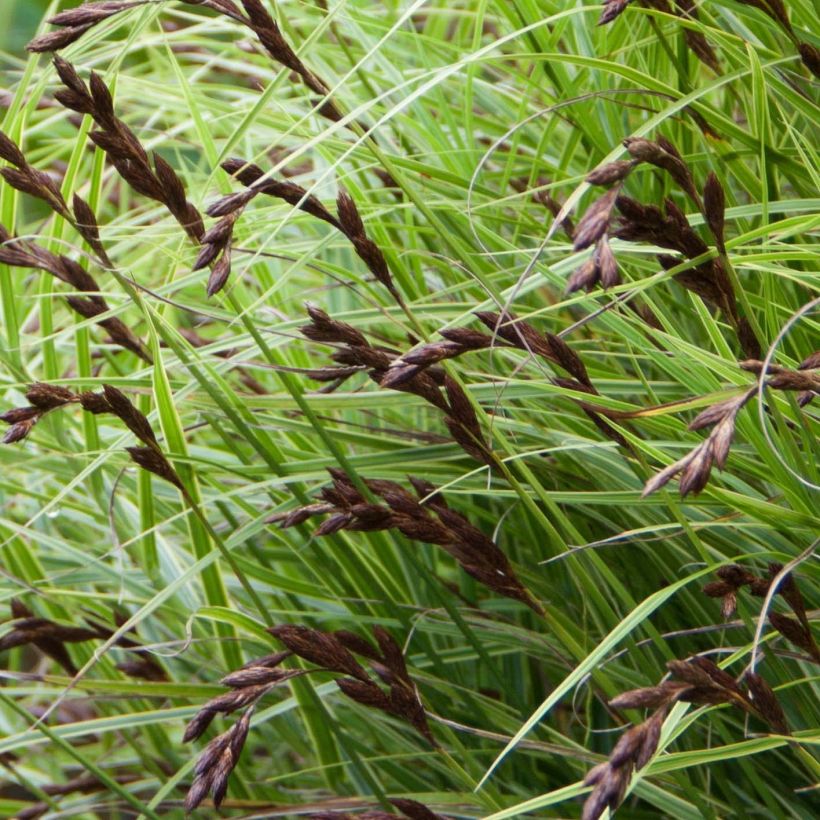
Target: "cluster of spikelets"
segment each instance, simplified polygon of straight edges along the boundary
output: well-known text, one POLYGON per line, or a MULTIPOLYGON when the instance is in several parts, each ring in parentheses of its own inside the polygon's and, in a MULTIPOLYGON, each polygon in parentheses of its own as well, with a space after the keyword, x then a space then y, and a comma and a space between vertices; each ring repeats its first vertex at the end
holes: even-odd
POLYGON ((249 732, 251 716, 258 702, 276 687, 294 678, 313 673, 331 673, 341 692, 349 699, 368 708, 376 709, 413 727, 431 746, 436 746, 417 688, 410 675, 401 648, 391 634, 381 626, 373 629, 376 645, 352 632, 345 631, 325 632, 298 625, 281 625, 268 630, 286 646, 285 650, 252 661, 227 676, 221 682, 231 690, 216 697, 204 705, 189 724, 184 735, 185 743, 198 739, 218 714, 231 714, 244 709, 239 720, 209 743, 200 756, 194 769, 195 777, 186 800, 186 810, 191 811, 210 793, 215 806, 219 806, 225 797, 229 776, 237 764, 249 732), (293 656, 312 665, 308 668, 283 669, 281 665, 293 656), (369 673, 356 657, 362 658, 371 668, 369 673))
MULTIPOLYGON (((10 606, 13 628, 0 638, 0 652, 18 647, 32 646, 53 660, 70 675, 77 674, 77 669, 70 656, 66 644, 81 643, 110 639, 114 634, 111 629, 89 618, 86 626, 64 624, 45 618, 36 616, 21 600, 13 599, 10 606)), ((145 651, 140 643, 123 635, 116 639, 116 646, 130 651, 135 657, 117 664, 118 669, 129 676, 152 681, 162 681, 167 679, 165 671, 152 655, 145 651)), ((127 621, 115 612, 116 627, 122 627, 127 621)))
POLYGON ((62 386, 39 383, 31 386, 26 393, 29 405, 7 411, 0 416, 0 420, 10 425, 4 439, 4 443, 14 443, 27 437, 33 428, 46 414, 71 405, 78 405, 84 410, 95 415, 108 414, 115 416, 140 440, 141 445, 127 448, 128 453, 135 464, 167 481, 184 491, 183 485, 176 471, 164 453, 146 416, 136 408, 124 393, 110 385, 105 385, 102 393, 86 392, 76 393, 62 386))
MULTIPOLYGON (((810 43, 801 40, 792 26, 786 6, 782 0, 738 0, 742 4, 755 8, 767 15, 778 24, 797 49, 803 63, 815 77, 820 77, 820 51, 810 43)), ((702 32, 684 25, 682 28, 688 48, 702 63, 718 74, 722 73, 719 59, 715 50, 702 32)), ((673 15, 685 21, 698 21, 697 4, 692 0, 639 0, 639 4, 668 15, 673 15)), ((626 9, 633 0, 603 0, 603 7, 598 23, 602 25, 614 22, 626 9)))
POLYGON ((489 589, 505 597, 523 602, 537 613, 543 615, 544 609, 520 581, 506 556, 494 542, 459 513, 450 508, 428 481, 410 478, 416 494, 412 494, 395 482, 382 480, 368 480, 364 488, 370 497, 365 496, 341 470, 332 469, 333 485, 321 491, 321 502, 276 515, 268 520, 284 528, 295 526, 317 515, 329 515, 316 531, 316 536, 326 536, 342 530, 357 531, 379 531, 396 530, 409 539, 439 546, 456 560, 465 572, 489 589))
MULTIPOLYGON (((658 751, 664 720, 671 706, 679 702, 703 706, 733 706, 760 720, 775 734, 790 735, 784 711, 775 692, 760 674, 747 668, 738 680, 703 655, 684 660, 674 660, 667 664, 668 676, 657 685, 625 692, 608 701, 612 710, 652 709, 648 718, 624 732, 606 761, 591 769, 583 782, 593 788, 585 803, 582 820, 597 820, 607 808, 614 812, 623 802, 634 772, 646 766, 658 751)), ((781 564, 770 564, 766 577, 758 576, 741 565, 731 564, 717 570, 718 579, 706 585, 702 591, 709 597, 722 599, 722 613, 727 620, 736 610, 738 591, 746 586, 754 596, 765 598, 774 594, 782 597, 792 611, 794 617, 771 611, 767 613, 770 624, 783 638, 807 654, 799 659, 820 665, 820 651, 813 637, 803 597, 792 574, 786 572, 781 564)))
POLYGON ((632 159, 618 161, 598 168, 586 178, 590 184, 610 189, 592 203, 576 227, 573 237, 575 251, 595 245, 592 257, 574 272, 568 283, 568 290, 590 289, 598 283, 608 288, 620 282, 616 258, 610 246, 610 236, 629 242, 643 243, 677 252, 681 257, 664 254, 658 256, 659 263, 667 270, 684 268, 675 273, 675 280, 700 297, 708 304, 724 312, 736 331, 743 353, 750 358, 760 358, 760 344, 748 318, 740 315, 734 286, 727 267, 725 240, 725 192, 715 173, 708 175, 701 195, 690 168, 672 143, 662 137, 654 141, 643 138, 630 138, 623 142, 632 159), (711 249, 690 225, 685 215, 670 197, 666 199, 663 210, 654 205, 641 203, 621 193, 626 180, 642 162, 661 169, 702 213, 715 243, 718 255, 699 262, 711 249), (686 265, 680 260, 699 260, 686 265))

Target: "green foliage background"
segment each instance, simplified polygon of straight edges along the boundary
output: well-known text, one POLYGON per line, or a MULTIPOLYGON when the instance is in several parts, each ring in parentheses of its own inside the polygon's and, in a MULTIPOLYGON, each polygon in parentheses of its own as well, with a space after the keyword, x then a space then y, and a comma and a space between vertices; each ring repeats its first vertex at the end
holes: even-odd
POLYGON ((4 0, 2 9, 3 17, 3 24, 0 30, 0 49, 19 54, 28 40, 33 36, 48 4, 47 0, 4 0))
MULTIPOLYGON (((794 474, 818 483, 818 403, 801 412, 790 394, 769 393, 769 441, 753 404, 741 415, 728 467, 699 496, 680 499, 674 487, 642 499, 642 483, 705 439, 687 426, 697 412, 752 385, 729 323, 660 269, 651 248, 618 245, 624 285, 566 296, 566 279, 584 258, 560 232, 544 241, 551 216, 512 180, 574 202, 576 219, 597 195, 582 182, 590 169, 624 155, 620 141, 633 133, 671 138, 702 183, 714 171, 727 189, 729 250, 745 303, 767 347, 792 315, 820 293, 816 93, 791 41, 765 13, 731 1, 705 3, 695 24, 721 54, 721 75, 703 66, 688 49, 681 21, 635 4, 611 27, 594 26, 600 8, 539 0, 441 0, 425 3, 335 2, 334 30, 315 3, 279 2, 288 38, 366 122, 380 119, 381 156, 314 113, 314 98, 262 54, 245 49, 236 26, 169 3, 130 13, 126 23, 103 26, 67 52, 85 78, 95 68, 116 88, 117 109, 144 141, 176 167, 199 208, 240 187, 218 169, 219 160, 235 154, 287 170, 331 208, 339 183, 349 188, 406 295, 411 321, 367 274, 345 240, 283 202, 260 198, 238 223, 236 267, 228 291, 208 301, 193 249, 163 209, 121 186, 110 165, 60 109, 22 105, 3 127, 23 138, 30 161, 96 203, 106 245, 123 273, 144 288, 139 299, 94 268, 116 312, 154 347, 154 369, 105 342, 105 333, 65 309, 65 286, 40 273, 15 271, 3 279, 5 304, 20 330, 3 327, 1 409, 21 404, 27 383, 42 379, 82 390, 115 383, 139 403, 199 498, 213 528, 263 601, 268 619, 366 634, 378 623, 398 636, 444 752, 433 751, 407 725, 344 700, 327 674, 278 689, 260 707, 223 810, 235 816, 294 816, 310 807, 374 808, 386 795, 412 797, 456 818, 579 817, 586 788, 581 781, 641 713, 613 713, 606 701, 621 691, 657 684, 668 660, 704 653, 739 676, 752 658, 761 601, 741 592, 738 613, 727 625, 700 587, 731 561, 763 574, 768 563, 804 558, 796 571, 814 622, 819 604, 817 559, 806 557, 818 534, 817 492, 794 474), (329 363, 329 349, 300 338, 306 299, 398 351, 451 326, 478 327, 472 311, 495 307, 498 296, 542 331, 561 332, 586 363, 608 409, 644 414, 622 427, 638 453, 632 458, 599 433, 546 366, 506 347, 465 356, 454 363, 512 480, 489 474, 451 441, 439 415, 414 396, 380 389, 361 376, 334 393, 321 394, 302 371, 329 363), (445 486, 447 500, 502 547, 548 612, 546 620, 474 583, 443 551, 388 533, 343 532, 328 540, 267 525, 268 517, 315 496, 339 464, 359 476, 405 482, 408 472, 445 486), (609 301, 634 287, 661 322, 658 329, 609 301), (397 198, 372 173, 384 161, 405 191, 397 198), (685 112, 687 102, 715 128, 711 135, 685 112), (197 329, 207 341, 195 349, 182 332, 197 329), (249 390, 238 368, 251 372, 264 392, 249 390)), ((0 816, 11 816, 43 797, 42 789, 88 772, 126 779, 47 803, 46 816, 125 817, 135 804, 145 817, 178 817, 201 743, 182 744, 184 726, 236 666, 279 648, 236 574, 173 488, 135 469, 123 450, 133 439, 110 417, 91 418, 72 408, 39 424, 28 441, 0 449, 0 612, 19 596, 42 617, 73 625, 123 612, 168 673, 167 682, 134 681, 116 665, 131 656, 115 645, 72 644, 78 681, 31 649, 1 654, 0 754, 15 754, 0 795, 0 816), (44 724, 34 717, 58 703, 44 724)), ((634 779, 620 817, 805 818, 812 815, 820 733, 817 666, 767 627, 759 669, 781 697, 794 738, 781 737, 732 708, 675 706, 666 720, 660 752, 634 779)), ((48 4, 6 0, 0 41, 9 71, 1 84, 28 101, 52 97, 58 85, 47 60, 22 51, 48 4)), ((3 184, 3 219, 17 232, 86 261, 71 228, 3 184)), ((628 195, 655 205, 671 195, 700 231, 703 219, 661 173, 645 165, 628 180, 628 195)), ((776 361, 793 368, 820 346, 817 314, 799 321, 777 349, 776 361)), ((797 0, 788 9, 800 36, 818 42, 813 4, 797 0)))

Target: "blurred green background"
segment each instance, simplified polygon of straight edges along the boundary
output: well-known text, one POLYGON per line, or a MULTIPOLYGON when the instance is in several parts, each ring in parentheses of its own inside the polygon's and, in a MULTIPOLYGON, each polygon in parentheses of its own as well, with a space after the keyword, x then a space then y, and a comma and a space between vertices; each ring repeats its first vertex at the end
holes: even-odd
MULTIPOLYGON (((23 51, 26 43, 34 33, 47 8, 51 5, 51 0, 0 0, 0 19, 2 23, 0 27, 0 50, 10 53, 19 57, 23 51)), ((68 7, 79 4, 77 2, 59 3, 59 5, 68 7)))

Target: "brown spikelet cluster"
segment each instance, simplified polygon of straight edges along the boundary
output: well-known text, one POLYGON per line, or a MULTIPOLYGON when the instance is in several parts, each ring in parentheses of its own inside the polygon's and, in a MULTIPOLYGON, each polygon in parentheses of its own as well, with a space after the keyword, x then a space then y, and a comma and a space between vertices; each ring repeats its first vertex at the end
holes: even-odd
MULTIPOLYGON (((341 383, 356 372, 365 370, 374 382, 381 385, 393 363, 399 356, 398 351, 371 344, 363 334, 351 325, 334 319, 318 308, 309 305, 308 312, 311 322, 301 328, 302 334, 312 341, 338 346, 332 357, 339 367, 309 371, 308 375, 316 380, 341 383)), ((444 421, 453 438, 467 454, 479 461, 490 464, 494 463, 494 456, 484 443, 480 423, 472 404, 461 386, 440 368, 430 367, 395 384, 385 385, 397 390, 414 394, 444 413, 444 421)))
MULTIPOLYGON (((73 310, 84 318, 92 319, 107 331, 113 343, 134 353, 147 362, 151 360, 146 348, 135 334, 117 317, 96 318, 111 311, 108 303, 99 293, 100 289, 94 277, 79 264, 67 256, 55 254, 31 241, 24 241, 13 237, 5 227, 0 224, 0 262, 12 267, 43 270, 85 295, 67 297, 66 301, 73 310)), ((90 245, 99 244, 99 235, 93 213, 87 203, 78 196, 73 199, 73 213, 65 201, 59 188, 49 175, 34 168, 29 164, 17 145, 0 131, 0 158, 14 166, 0 169, 0 175, 13 188, 47 203, 52 210, 74 225, 90 245)))
POLYGON ((220 682, 224 685, 231 687, 230 691, 214 698, 201 709, 187 726, 183 740, 188 742, 198 739, 208 728, 216 716, 230 714, 254 704, 276 686, 305 673, 301 670, 284 670, 277 667, 292 653, 284 652, 256 660, 227 676, 220 682))
POLYGON ((206 214, 219 220, 201 238, 202 248, 194 266, 194 271, 213 264, 213 269, 208 285, 209 296, 221 290, 230 275, 230 264, 234 227, 247 206, 256 196, 263 194, 282 200, 342 230, 340 223, 317 199, 296 183, 265 178, 263 170, 255 165, 233 157, 222 163, 222 168, 245 185, 247 190, 223 197, 208 208, 206 214))
MULTIPOLYGON (((700 444, 680 459, 651 478, 644 487, 643 496, 650 495, 667 484, 676 476, 680 475, 680 496, 699 493, 708 483, 713 465, 723 470, 726 464, 733 439, 738 414, 758 392, 755 385, 738 396, 720 402, 705 409, 689 425, 690 431, 713 427, 710 435, 700 444)), ((804 408, 820 391, 820 353, 814 353, 805 359, 796 371, 776 364, 769 364, 766 386, 776 390, 796 392, 798 404, 804 408)), ((764 363, 756 359, 739 362, 740 368, 764 378, 764 363)))
MULTIPOLYGON (((803 596, 792 573, 787 573, 779 582, 775 593, 784 599, 792 611, 794 617, 772 611, 767 613, 769 623, 785 639, 803 651, 816 663, 820 663, 820 649, 814 639, 803 596)), ((709 597, 721 599, 721 610, 723 617, 727 619, 733 615, 737 607, 738 593, 746 587, 752 595, 763 599, 768 595, 774 580, 783 569, 783 565, 776 563, 770 563, 767 569, 767 576, 763 577, 755 574, 738 564, 733 564, 720 568, 716 573, 718 580, 710 582, 703 587, 703 593, 709 597)))
POLYGON ((354 814, 347 812, 338 812, 330 811, 312 813, 307 816, 312 820, 395 820, 399 817, 409 820, 448 820, 445 816, 434 812, 419 802, 404 798, 393 798, 389 801, 401 814, 396 814, 380 810, 370 810, 354 814))
POLYGON ((124 11, 144 5, 149 0, 102 0, 95 2, 87 2, 78 7, 62 11, 48 20, 50 24, 58 27, 57 31, 42 35, 32 40, 26 47, 31 52, 54 52, 65 48, 80 39, 82 35, 96 25, 124 11))
POLYGON ((345 631, 325 632, 298 625, 281 625, 268 630, 285 645, 286 650, 254 660, 223 678, 221 684, 231 688, 228 692, 211 699, 195 716, 186 728, 183 741, 190 742, 200 738, 218 714, 227 715, 245 709, 243 715, 230 729, 214 738, 200 756, 194 769, 195 777, 185 801, 186 811, 193 811, 210 792, 215 807, 221 804, 227 791, 229 777, 238 762, 248 734, 252 714, 259 701, 279 685, 310 672, 327 672, 344 676, 335 679, 337 686, 349 698, 363 705, 377 709, 410 724, 432 745, 436 744, 428 725, 424 709, 415 684, 411 678, 400 646, 388 631, 378 626, 373 629, 376 645, 354 633, 345 631), (313 665, 313 669, 281 669, 281 664, 294 655, 313 665), (354 655, 364 658, 386 689, 377 684, 354 655))
POLYGON ((797 47, 803 63, 815 77, 820 78, 820 51, 810 43, 801 41, 798 37, 790 21, 786 5, 782 0, 739 0, 740 3, 760 10, 781 26, 784 31, 797 47))
POLYGON ((295 655, 325 671, 347 675, 334 680, 344 695, 362 705, 373 708, 406 722, 416 730, 433 746, 437 745, 428 724, 425 711, 416 685, 410 675, 401 647, 387 630, 379 626, 372 628, 376 645, 354 633, 343 631, 327 633, 297 625, 281 625, 268 630, 295 655), (356 659, 355 654, 369 662, 371 670, 384 686, 380 686, 356 659))
POLYGON ((609 245, 608 233, 614 207, 620 185, 620 181, 616 186, 598 198, 591 204, 577 224, 573 234, 573 248, 578 251, 595 245, 593 256, 572 273, 567 285, 567 292, 573 292, 583 288, 589 290, 599 282, 605 287, 610 287, 620 283, 620 277, 614 256, 609 245))
POLYGON ((437 545, 454 558, 467 573, 485 586, 501 595, 524 603, 540 615, 545 611, 520 581, 506 556, 492 540, 444 502, 434 486, 420 479, 410 479, 415 491, 415 496, 393 481, 367 480, 366 485, 375 501, 364 498, 351 480, 341 470, 331 469, 333 485, 320 491, 321 501, 268 519, 283 528, 295 526, 321 514, 329 516, 316 530, 317 536, 326 536, 341 530, 356 531, 377 531, 396 530, 409 539, 437 545))
MULTIPOLYGON (((329 86, 308 68, 286 40, 279 26, 266 9, 261 0, 241 0, 247 17, 245 23, 256 35, 262 45, 273 60, 296 74, 305 86, 312 92, 324 98, 329 94, 329 86)), ((333 101, 325 98, 318 110, 322 116, 335 121, 341 119, 341 114, 333 101)))
POLYGON ((343 232, 353 245, 357 254, 365 264, 376 280, 388 290, 397 302, 401 303, 401 298, 395 286, 384 255, 379 247, 367 235, 361 216, 353 199, 343 188, 338 194, 337 203, 337 211, 340 225, 343 232))
POLYGON ((227 715, 245 709, 243 715, 230 729, 214 738, 206 747, 200 756, 194 770, 195 778, 189 790, 185 803, 186 812, 194 811, 210 792, 215 806, 219 807, 226 794, 230 775, 238 762, 249 732, 251 717, 258 702, 277 686, 303 674, 304 670, 286 670, 278 667, 293 654, 288 650, 254 660, 222 679, 221 683, 231 690, 212 699, 204 705, 187 726, 182 742, 190 742, 200 738, 218 714, 227 715))
MULTIPOLYGON (((324 98, 329 94, 329 86, 308 68, 286 40, 279 26, 260 0, 240 0, 241 6, 231 0, 183 0, 186 4, 209 9, 224 15, 246 27, 254 33, 265 50, 274 61, 295 74, 308 89, 324 98)), ((58 51, 77 41, 92 27, 121 13, 145 4, 148 0, 105 0, 87 2, 77 8, 66 10, 49 19, 49 23, 59 27, 58 31, 45 34, 32 40, 27 47, 31 52, 53 52, 58 51)), ((332 100, 325 100, 318 109, 320 114, 335 121, 341 119, 341 114, 332 100)))
POLYGON ((111 94, 100 76, 92 71, 87 85, 81 78, 72 64, 57 55, 53 62, 64 88, 55 93, 55 97, 63 106, 78 113, 91 116, 97 126, 89 135, 92 141, 103 150, 121 177, 138 193, 160 203, 166 207, 192 240, 199 242, 205 232, 201 216, 195 207, 188 201, 183 183, 171 166, 157 154, 150 157, 133 131, 116 115, 111 94))
MULTIPOLYGON (((579 355, 558 335, 540 332, 532 325, 508 313, 480 311, 474 315, 491 331, 493 335, 461 328, 446 329, 440 333, 446 341, 422 345, 394 360, 380 382, 384 387, 399 388, 442 360, 451 359, 472 351, 488 349, 498 344, 517 348, 545 360, 567 372, 572 378, 554 378, 554 383, 562 387, 593 395, 598 394, 579 355)), ((626 439, 603 418, 600 409, 595 411, 589 403, 580 401, 579 406, 606 436, 626 447, 626 439)))
POLYGON ((656 752, 666 710, 662 708, 655 711, 649 719, 627 730, 617 743, 608 760, 591 769, 584 780, 584 785, 594 787, 585 803, 581 814, 582 820, 598 820, 608 807, 613 812, 622 802, 634 771, 643 768, 656 752))
POLYGON ((219 807, 227 793, 229 779, 239 760, 249 733, 252 707, 242 715, 240 719, 225 732, 214 738, 207 746, 198 759, 194 769, 195 778, 188 792, 185 802, 185 812, 189 813, 199 806, 210 792, 215 807, 219 807))
MULTIPOLYGON (((115 115, 110 93, 100 78, 92 72, 88 86, 83 82, 71 64, 57 56, 54 62, 65 88, 54 95, 62 105, 78 113, 91 115, 98 127, 89 136, 104 151, 121 176, 135 191, 165 206, 194 242, 202 246, 193 270, 211 267, 206 293, 211 297, 224 288, 231 274, 234 225, 248 203, 259 192, 280 198, 328 222, 345 234, 377 280, 385 285, 397 302, 401 301, 381 250, 367 236, 353 200, 340 193, 339 206, 341 219, 336 219, 313 197, 293 183, 259 179, 264 175, 261 170, 240 160, 230 160, 223 164, 228 173, 236 173, 245 184, 255 186, 246 192, 219 200, 208 212, 220 220, 206 233, 200 213, 187 199, 183 183, 172 167, 158 155, 149 156, 131 129, 115 115)), ((205 7, 227 16, 252 30, 273 59, 297 75, 311 91, 326 97, 330 87, 307 68, 285 39, 278 24, 259 0, 242 0, 241 7, 230 0, 189 0, 189 4, 205 7)), ((49 21, 62 28, 58 33, 41 36, 28 45, 34 51, 56 51, 75 41, 91 27, 122 12, 143 4, 139 2, 93 2, 61 13, 49 21)), ((316 109, 324 116, 336 122, 342 115, 332 100, 327 99, 316 109)))
POLYGON ((214 245, 214 255, 218 250, 218 241, 225 242, 240 214, 255 197, 262 194, 281 200, 329 224, 343 234, 351 243, 356 253, 376 280, 385 287, 397 303, 403 303, 396 287, 385 257, 379 246, 368 237, 363 221, 354 200, 344 189, 340 190, 337 199, 337 216, 333 215, 318 199, 296 183, 268 178, 260 167, 235 157, 222 163, 222 168, 247 187, 246 191, 224 197, 207 209, 208 216, 221 218, 213 230, 217 232, 218 240, 207 243, 196 266, 207 264, 208 255, 207 244, 214 245))
MULTIPOLYGON (((803 63, 815 77, 820 77, 820 51, 810 43, 800 40, 790 21, 786 6, 782 0, 738 0, 742 4, 758 9, 775 21, 783 30, 796 47, 803 63)), ((717 73, 720 73, 720 63, 715 50, 702 32, 683 26, 683 33, 688 48, 702 63, 717 73)), ((684 20, 698 21, 697 4, 692 0, 643 0, 642 4, 667 14, 674 15, 684 20)), ((615 20, 625 11, 631 0, 603 0, 603 7, 597 25, 605 25, 615 20)))
POLYGON ((46 202, 50 208, 68 218, 71 216, 59 187, 50 175, 31 166, 20 149, 14 141, 0 130, 0 158, 9 163, 13 167, 6 167, 0 168, 0 174, 9 185, 19 191, 46 202))
POLYGON ((71 643, 85 642, 100 639, 99 631, 85 627, 68 626, 43 618, 35 617, 33 612, 19 600, 13 599, 11 603, 11 615, 16 621, 14 628, 0 638, 0 651, 31 644, 53 660, 71 675, 76 674, 77 670, 70 657, 65 645, 71 643))
MULTIPOLYGON (((158 154, 149 155, 134 132, 116 115, 111 94, 99 75, 92 71, 87 85, 71 64, 57 55, 53 63, 64 86, 54 97, 68 109, 91 116, 97 127, 88 134, 94 143, 102 149, 123 180, 137 193, 163 205, 183 229, 192 242, 202 247, 194 266, 195 271, 210 265, 211 271, 207 285, 207 296, 212 296, 223 288, 230 276, 233 223, 240 214, 228 215, 207 233, 199 210, 188 200, 184 183, 171 165, 158 154)), ((75 197, 75 215, 71 220, 105 267, 112 267, 100 240, 98 227, 92 211, 83 201, 75 197)))
POLYGON ((741 362, 739 367, 760 377, 767 376, 765 383, 770 389, 798 392, 797 402, 802 407, 808 405, 820 392, 820 350, 805 359, 796 370, 787 368, 774 363, 770 363, 764 374, 765 363, 754 359, 741 362))
POLYGON ((0 225, 0 262, 13 267, 41 270, 46 272, 83 294, 64 297, 66 302, 73 311, 84 318, 90 319, 106 330, 112 343, 132 352, 147 362, 151 362, 150 355, 142 342, 118 317, 105 316, 111 309, 105 298, 100 295, 97 281, 83 267, 67 256, 55 254, 33 242, 21 240, 10 235, 4 226, 0 225))
MULTIPOLYGON (((66 297, 66 301, 73 310, 84 318, 93 319, 108 332, 113 343, 133 352, 145 361, 151 364, 151 358, 143 342, 117 317, 95 318, 110 311, 107 301, 100 294, 97 282, 90 273, 68 257, 54 254, 32 242, 23 242, 12 237, 4 226, 0 225, 0 260, 11 266, 44 270, 79 291, 94 295, 66 297)), ((71 224, 88 244, 103 267, 109 270, 113 267, 100 240, 99 228, 93 209, 78 195, 74 194, 71 208, 66 202, 59 188, 49 175, 31 166, 18 146, 4 133, 0 131, 0 158, 14 166, 0 169, 0 174, 9 185, 19 191, 43 201, 57 214, 71 224)))
POLYGON ((37 383, 31 386, 25 395, 30 404, 24 407, 13 408, 0 415, 0 420, 9 425, 2 442, 8 445, 25 439, 39 420, 48 412, 79 400, 73 392, 60 386, 37 383))
MULTIPOLYGON (((684 26, 682 29, 685 41, 690 51, 702 63, 710 68, 714 72, 719 74, 721 70, 720 64, 715 50, 706 37, 702 32, 684 26)), ((696 21, 698 20, 697 4, 692 0, 674 0, 673 13, 682 19, 696 21)))
POLYGON ((183 485, 175 470, 161 449, 148 420, 131 402, 122 392, 110 385, 104 385, 103 394, 111 413, 118 417, 141 442, 144 446, 130 447, 126 448, 133 461, 143 469, 154 474, 182 490, 183 485))
POLYGON ((538 331, 534 326, 508 313, 478 311, 475 315, 494 335, 462 329, 446 330, 442 332, 446 341, 421 346, 392 363, 389 372, 381 383, 386 386, 394 386, 416 375, 436 362, 458 356, 470 351, 490 348, 494 343, 505 344, 525 351, 544 359, 568 372, 581 385, 592 389, 592 383, 583 362, 575 351, 558 335, 538 331))
POLYGON ((113 414, 142 442, 142 446, 126 448, 132 460, 139 466, 173 484, 180 490, 184 489, 181 480, 161 449, 149 421, 120 390, 110 385, 104 385, 102 393, 84 392, 79 394, 58 385, 38 383, 31 386, 26 393, 29 405, 21 408, 14 408, 0 415, 0 419, 9 426, 2 443, 10 444, 26 438, 36 423, 47 413, 72 404, 79 404, 84 410, 93 414, 113 414))
POLYGON ((234 226, 241 213, 241 208, 231 213, 228 213, 209 229, 205 233, 201 238, 201 248, 192 268, 195 272, 211 265, 211 271, 207 285, 207 296, 212 296, 222 290, 229 279, 232 267, 232 250, 234 226))
POLYGON ((208 215, 214 217, 224 216, 239 208, 244 208, 252 199, 261 194, 280 199, 329 224, 339 230, 343 230, 340 221, 332 215, 319 200, 297 184, 289 181, 282 181, 266 177, 264 171, 258 166, 238 158, 230 158, 222 163, 222 168, 249 189, 237 194, 228 195, 215 203, 207 211, 208 215))
MULTIPOLYGON (((31 645, 53 660, 70 675, 75 675, 77 670, 66 648, 66 644, 110 639, 114 630, 96 623, 83 626, 64 625, 46 618, 38 617, 20 600, 12 599, 10 607, 15 627, 0 638, 0 652, 18 647, 31 645)), ((117 664, 117 668, 125 674, 137 678, 156 681, 166 680, 165 671, 153 657, 140 651, 141 644, 122 635, 115 644, 121 648, 134 651, 137 657, 117 664)), ((115 613, 116 626, 122 626, 126 621, 119 613, 115 613)))
POLYGON ((778 734, 789 734, 784 713, 773 690, 762 677, 754 673, 746 673, 742 685, 707 658, 696 657, 685 661, 677 660, 667 663, 670 677, 657 685, 625 692, 608 702, 612 709, 653 709, 651 717, 627 730, 617 743, 607 760, 590 770, 585 779, 585 785, 593 787, 582 811, 582 820, 598 820, 608 808, 613 813, 622 803, 634 771, 642 769, 657 752, 663 722, 670 706, 677 702, 685 702, 705 706, 726 704, 735 706, 759 718, 778 734))
POLYGON ((746 672, 742 684, 707 658, 696 657, 685 661, 675 660, 667 663, 671 678, 656 686, 638 689, 623 693, 610 701, 610 707, 617 709, 646 708, 666 708, 673 703, 679 701, 702 705, 732 704, 758 717, 770 726, 773 731, 782 734, 789 734, 784 713, 773 693, 760 700, 757 693, 767 689, 771 691, 759 675, 746 672), (769 709, 771 700, 778 705, 769 709))
POLYGON ((592 289, 597 283, 607 288, 620 282, 617 263, 609 243, 611 236, 629 242, 650 244, 676 252, 680 255, 660 254, 657 261, 666 269, 675 268, 684 260, 692 260, 708 253, 710 247, 690 225, 684 213, 670 197, 666 199, 663 210, 654 205, 646 205, 620 193, 628 177, 639 164, 646 163, 664 171, 681 191, 687 195, 702 214, 712 234, 720 256, 699 263, 675 275, 676 281, 715 308, 723 311, 735 330, 742 350, 749 358, 760 358, 760 344, 746 318, 740 314, 732 281, 726 269, 725 254, 725 195, 722 185, 712 172, 708 177, 701 195, 690 168, 672 143, 660 136, 656 141, 634 137, 624 140, 632 161, 618 161, 594 170, 586 179, 591 185, 614 186, 591 204, 575 229, 574 250, 580 250, 595 245, 595 252, 570 277, 566 290, 592 289), (616 209, 620 217, 615 223, 614 216, 616 209))
POLYGON ((613 21, 625 11, 631 0, 603 0, 603 7, 598 21, 598 25, 605 25, 613 21))
MULTIPOLYGON (((553 333, 542 333, 530 324, 508 313, 498 313, 491 311, 477 311, 475 315, 494 335, 457 328, 448 329, 442 332, 446 342, 435 342, 417 348, 393 363, 385 378, 381 382, 383 386, 394 387, 406 377, 435 362, 461 355, 469 351, 489 348, 496 344, 505 344, 541 358, 566 371, 572 378, 556 378, 552 381, 561 387, 592 395, 599 395, 581 358, 561 337, 553 333)), ((601 409, 594 409, 587 402, 579 401, 578 405, 603 433, 617 443, 626 446, 626 439, 608 422, 603 418, 601 409)))
POLYGON ((714 405, 701 412, 689 425, 689 429, 698 430, 707 427, 713 428, 706 440, 680 459, 651 478, 644 487, 643 497, 653 493, 668 483, 671 479, 680 474, 680 493, 683 498, 690 493, 697 494, 707 485, 714 464, 722 470, 726 464, 734 434, 737 415, 750 399, 754 396, 756 391, 752 389, 739 396, 714 405))

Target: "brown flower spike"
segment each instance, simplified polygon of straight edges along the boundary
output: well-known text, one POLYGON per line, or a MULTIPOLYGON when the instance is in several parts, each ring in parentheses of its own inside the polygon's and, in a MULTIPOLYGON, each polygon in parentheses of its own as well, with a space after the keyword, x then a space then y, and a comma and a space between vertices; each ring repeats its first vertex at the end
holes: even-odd
POLYGON ((488 588, 506 597, 522 602, 539 614, 544 614, 543 608, 522 584, 507 558, 498 546, 460 514, 449 508, 429 483, 411 478, 417 497, 392 481, 374 480, 366 482, 369 490, 381 503, 370 502, 363 498, 350 479, 338 469, 330 469, 334 484, 321 491, 322 502, 298 508, 290 512, 276 515, 269 520, 284 528, 295 526, 317 515, 330 515, 316 530, 316 535, 325 536, 341 530, 360 531, 381 531, 395 529, 410 539, 438 545, 456 560, 467 573, 488 588), (423 505, 417 498, 427 499, 423 505))
POLYGON ((610 754, 608 760, 589 771, 583 783, 593 788, 584 805, 581 820, 598 820, 608 808, 613 813, 622 803, 634 771, 642 769, 657 752, 663 722, 670 706, 679 701, 705 706, 727 704, 736 706, 766 722, 775 733, 789 734, 782 708, 770 686, 758 674, 746 673, 745 687, 711 661, 700 656, 684 661, 676 660, 667 663, 671 677, 655 686, 628 691, 612 699, 609 704, 612 709, 653 709, 652 714, 643 722, 633 726, 624 733, 610 754))
POLYGON ((148 420, 121 391, 110 385, 105 385, 101 393, 76 393, 57 385, 39 383, 31 386, 26 394, 31 406, 12 409, 0 415, 0 419, 11 426, 2 441, 7 444, 14 443, 25 438, 40 418, 47 413, 74 403, 80 404, 84 410, 93 414, 112 414, 118 417, 133 434, 141 441, 144 446, 126 448, 133 461, 142 468, 171 483, 184 492, 183 484, 170 462, 162 451, 148 420))

